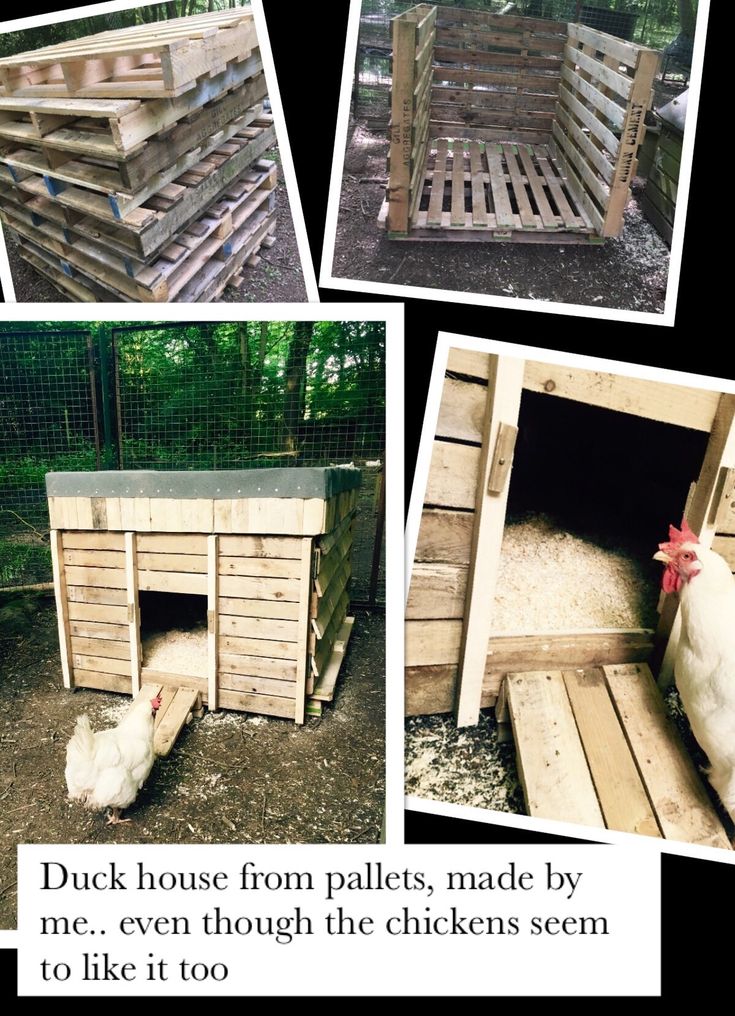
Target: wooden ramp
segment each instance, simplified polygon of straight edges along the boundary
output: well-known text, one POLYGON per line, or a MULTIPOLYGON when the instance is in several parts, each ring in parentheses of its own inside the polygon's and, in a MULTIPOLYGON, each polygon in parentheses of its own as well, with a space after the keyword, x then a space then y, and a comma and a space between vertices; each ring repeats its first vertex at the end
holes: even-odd
POLYGON ((191 721, 194 715, 201 710, 201 699, 198 691, 191 688, 177 687, 155 683, 147 683, 142 685, 133 705, 142 699, 150 700, 161 695, 161 705, 156 714, 154 740, 154 749, 157 756, 163 758, 169 755, 183 727, 191 721))
POLYGON ((306 715, 321 716, 324 703, 333 701, 337 681, 347 649, 347 647, 354 623, 354 617, 350 616, 345 618, 334 642, 331 655, 326 666, 319 675, 312 692, 308 696, 306 706, 306 715))
POLYGON ((495 712, 500 723, 510 721, 515 741, 518 767, 529 815, 728 849, 732 847, 703 783, 666 712, 665 706, 647 664, 635 663, 580 670, 537 671, 507 674, 495 712))

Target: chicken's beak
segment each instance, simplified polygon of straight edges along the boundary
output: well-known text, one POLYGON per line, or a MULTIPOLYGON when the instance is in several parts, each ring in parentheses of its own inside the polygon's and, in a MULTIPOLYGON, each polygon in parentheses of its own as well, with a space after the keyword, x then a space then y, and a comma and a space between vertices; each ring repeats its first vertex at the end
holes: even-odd
POLYGON ((672 559, 666 552, 660 550, 655 554, 653 555, 653 559, 667 564, 671 563, 672 559))

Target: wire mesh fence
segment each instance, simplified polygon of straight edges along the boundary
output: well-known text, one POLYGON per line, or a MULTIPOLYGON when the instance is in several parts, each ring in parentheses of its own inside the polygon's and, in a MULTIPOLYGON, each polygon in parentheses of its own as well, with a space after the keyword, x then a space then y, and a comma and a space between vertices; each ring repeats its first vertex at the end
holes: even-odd
POLYGON ((48 470, 139 469, 217 469, 336 465, 351 462, 364 470, 353 556, 353 597, 356 602, 383 603, 385 587, 382 536, 385 417, 384 324, 372 322, 257 322, 90 327, 90 332, 0 334, 0 584, 0 588, 50 580, 44 476, 48 470))
MULTIPOLYGON (((592 3, 585 3, 580 0, 519 0, 515 3, 504 0, 460 0, 443 5, 456 8, 482 10, 490 14, 503 14, 583 23, 604 32, 666 52, 664 62, 672 55, 686 70, 686 58, 691 59, 691 47, 698 0, 596 0, 592 3)), ((389 113, 389 96, 391 77, 391 33, 390 20, 415 5, 405 0, 362 0, 353 100, 354 117, 378 126, 387 124, 389 113)))

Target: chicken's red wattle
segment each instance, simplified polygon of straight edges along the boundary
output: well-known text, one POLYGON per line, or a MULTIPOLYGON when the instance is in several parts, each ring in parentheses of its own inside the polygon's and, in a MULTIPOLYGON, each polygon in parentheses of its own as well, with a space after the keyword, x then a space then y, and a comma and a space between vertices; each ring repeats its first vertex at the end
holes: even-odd
POLYGON ((669 594, 680 590, 682 585, 682 580, 679 574, 672 564, 668 564, 664 570, 662 581, 662 587, 665 593, 669 594))

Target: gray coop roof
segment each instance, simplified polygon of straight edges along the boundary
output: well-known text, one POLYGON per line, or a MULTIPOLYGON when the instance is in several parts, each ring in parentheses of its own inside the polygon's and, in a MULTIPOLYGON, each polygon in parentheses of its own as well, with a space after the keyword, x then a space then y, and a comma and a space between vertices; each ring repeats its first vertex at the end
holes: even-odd
POLYGON ((662 107, 656 110, 658 117, 666 124, 683 133, 684 131, 687 111, 688 99, 688 89, 662 107))
POLYGON ((325 499, 360 486, 361 471, 353 467, 334 467, 330 466, 208 471, 111 471, 89 472, 53 472, 46 475, 46 495, 57 497, 109 497, 132 498, 138 497, 184 499, 208 498, 217 499, 260 498, 314 498, 325 499))

